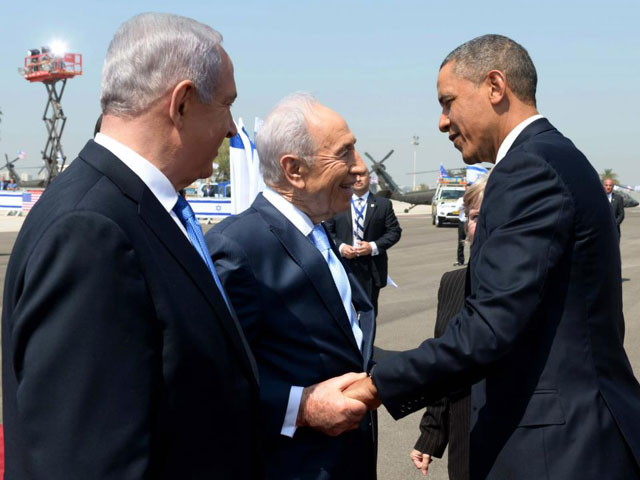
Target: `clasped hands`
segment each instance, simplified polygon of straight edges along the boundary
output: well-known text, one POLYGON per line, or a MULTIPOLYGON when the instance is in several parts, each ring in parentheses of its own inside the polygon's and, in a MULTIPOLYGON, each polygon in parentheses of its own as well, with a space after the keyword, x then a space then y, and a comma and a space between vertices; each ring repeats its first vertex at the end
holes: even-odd
POLYGON ((378 408, 380 404, 375 386, 366 373, 348 373, 305 388, 303 389, 296 425, 309 427, 331 436, 336 436, 346 431, 357 429, 360 422, 368 410, 378 408))
POLYGON ((372 254, 372 248, 369 242, 364 241, 360 241, 358 246, 342 245, 340 250, 341 254, 344 258, 351 259, 355 257, 366 256, 372 254))

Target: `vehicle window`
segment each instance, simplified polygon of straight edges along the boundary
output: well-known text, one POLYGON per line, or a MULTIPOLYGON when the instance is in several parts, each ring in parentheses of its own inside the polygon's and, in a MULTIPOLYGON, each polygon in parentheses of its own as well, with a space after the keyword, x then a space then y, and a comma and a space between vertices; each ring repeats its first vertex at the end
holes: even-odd
POLYGON ((441 193, 441 199, 457 199, 463 196, 465 192, 464 190, 443 190, 441 193))

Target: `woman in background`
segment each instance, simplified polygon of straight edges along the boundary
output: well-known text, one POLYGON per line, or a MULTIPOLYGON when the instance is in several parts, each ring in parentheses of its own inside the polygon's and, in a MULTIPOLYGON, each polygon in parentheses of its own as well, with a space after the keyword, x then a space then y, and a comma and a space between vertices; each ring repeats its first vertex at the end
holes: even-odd
MULTIPOLYGON (((432 458, 441 458, 447 445, 449 445, 448 460, 448 473, 451 480, 469 480, 469 431, 471 404, 469 387, 451 394, 428 406, 420 422, 420 435, 410 456, 415 466, 426 476, 432 458)), ((438 293, 437 313, 434 336, 439 337, 444 333, 449 322, 462 308, 465 300, 465 282, 468 267, 447 272, 442 276, 438 293)), ((467 241, 472 244, 488 174, 469 187, 464 196, 464 206, 467 217, 467 241)))

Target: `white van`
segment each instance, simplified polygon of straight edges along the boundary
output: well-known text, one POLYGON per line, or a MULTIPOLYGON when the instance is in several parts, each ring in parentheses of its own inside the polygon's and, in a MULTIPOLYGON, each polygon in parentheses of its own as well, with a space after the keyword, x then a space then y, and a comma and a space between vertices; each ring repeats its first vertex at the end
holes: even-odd
POLYGON ((447 222, 455 223, 459 223, 459 211, 456 207, 458 199, 463 196, 465 192, 465 184, 439 183, 431 203, 432 207, 432 223, 438 227, 447 222))

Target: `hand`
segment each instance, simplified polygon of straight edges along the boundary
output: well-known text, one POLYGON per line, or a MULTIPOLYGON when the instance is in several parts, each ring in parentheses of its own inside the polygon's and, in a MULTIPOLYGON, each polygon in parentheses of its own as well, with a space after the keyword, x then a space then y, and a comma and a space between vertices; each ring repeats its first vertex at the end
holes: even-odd
POLYGON ((345 244, 343 244, 340 249, 341 256, 347 259, 351 259, 357 256, 357 252, 356 248, 353 247, 345 244))
POLYGON ((345 395, 366 404, 368 408, 372 410, 376 409, 380 406, 381 402, 378 396, 377 390, 370 377, 365 377, 355 382, 344 391, 345 395))
POLYGON ((421 470, 423 475, 427 475, 428 468, 432 458, 429 454, 423 453, 415 449, 413 449, 410 454, 410 457, 417 469, 421 470))
POLYGON ((364 256, 371 255, 372 251, 372 248, 369 242, 363 241, 359 241, 359 245, 356 249, 356 255, 359 256, 364 256))
POLYGON ((347 373, 347 374, 304 388, 302 395, 296 426, 308 426, 331 436, 336 436, 346 431, 358 428, 359 423, 367 411, 367 406, 361 402, 343 395, 343 391, 355 381, 366 378, 366 373, 347 373))

